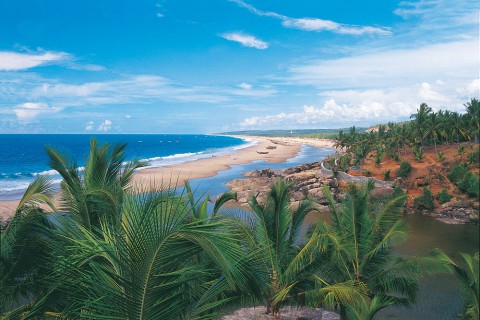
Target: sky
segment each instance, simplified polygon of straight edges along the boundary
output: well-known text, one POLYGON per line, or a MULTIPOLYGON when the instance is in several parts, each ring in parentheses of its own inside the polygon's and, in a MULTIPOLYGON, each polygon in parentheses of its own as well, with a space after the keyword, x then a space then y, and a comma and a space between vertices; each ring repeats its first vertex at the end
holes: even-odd
POLYGON ((480 2, 476 0, 363 0, 326 1, 310 0, 173 0, 113 1, 18 0, 0 1, 0 133, 215 133, 227 131, 261 129, 339 128, 405 120, 424 102, 435 110, 446 109, 463 112, 465 103, 480 96, 480 71, 479 37, 480 2))

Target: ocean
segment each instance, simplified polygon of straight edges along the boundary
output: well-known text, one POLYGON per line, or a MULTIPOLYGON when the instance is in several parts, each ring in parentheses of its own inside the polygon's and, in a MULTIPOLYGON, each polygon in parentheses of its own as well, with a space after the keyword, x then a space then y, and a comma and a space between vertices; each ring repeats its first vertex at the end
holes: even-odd
POLYGON ((83 166, 89 151, 89 141, 93 136, 101 143, 127 143, 126 152, 126 160, 134 159, 146 161, 149 167, 158 167, 219 155, 227 154, 250 145, 255 142, 227 136, 170 134, 134 134, 122 135, 106 134, 96 135, 74 134, 1 134, 0 139, 0 200, 11 200, 20 198, 28 185, 38 175, 47 175, 56 183, 61 181, 61 177, 48 167, 48 157, 43 146, 52 146, 75 159, 79 167, 83 166))

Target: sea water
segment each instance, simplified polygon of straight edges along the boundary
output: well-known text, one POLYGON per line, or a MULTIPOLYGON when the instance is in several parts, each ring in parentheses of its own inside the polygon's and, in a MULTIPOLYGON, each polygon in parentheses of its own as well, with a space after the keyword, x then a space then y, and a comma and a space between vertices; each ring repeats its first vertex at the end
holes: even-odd
POLYGON ((145 161, 149 167, 159 167, 188 161, 231 153, 236 150, 253 144, 255 142, 228 136, 199 135, 161 134, 135 134, 123 135, 103 134, 94 136, 81 134, 1 134, 0 139, 0 200, 10 200, 20 198, 30 182, 38 175, 46 175, 57 184, 62 178, 48 166, 48 156, 45 150, 45 146, 52 146, 74 160, 81 171, 89 151, 90 138, 95 137, 99 143, 126 143, 126 161, 134 159, 145 161))

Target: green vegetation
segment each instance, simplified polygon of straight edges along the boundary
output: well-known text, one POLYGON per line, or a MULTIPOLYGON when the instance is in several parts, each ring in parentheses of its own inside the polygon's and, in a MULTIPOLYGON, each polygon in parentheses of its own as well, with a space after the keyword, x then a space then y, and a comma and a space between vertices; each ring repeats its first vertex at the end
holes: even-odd
MULTIPOLYGON (((297 129, 293 130, 251 130, 239 131, 225 132, 221 134, 236 135, 248 135, 255 136, 278 137, 303 137, 307 138, 330 139, 336 139, 338 136, 338 132, 343 129, 297 129)), ((363 128, 364 130, 367 128, 363 128)))
POLYGON ((467 193, 471 197, 479 197, 479 192, 480 184, 479 177, 473 173, 463 166, 457 165, 452 168, 451 172, 447 176, 451 182, 457 185, 459 189, 467 193))
POLYGON ((395 160, 399 154, 402 148, 405 155, 407 151, 406 147, 410 146, 412 150, 416 150, 417 158, 421 161, 425 146, 432 146, 436 149, 437 145, 470 141, 478 143, 480 105, 478 100, 474 98, 465 105, 466 113, 462 114, 446 110, 442 110, 435 112, 425 104, 421 104, 416 113, 411 115, 412 120, 404 123, 393 123, 383 124, 365 132, 353 127, 347 131, 341 130, 338 133, 337 146, 344 148, 347 152, 353 155, 357 160, 353 160, 361 163, 368 153, 375 149, 380 149, 384 151, 386 155, 395 160))
POLYGON ((390 170, 386 170, 384 173, 384 179, 385 181, 389 181, 391 178, 390 174, 390 170))
POLYGON ((423 191, 423 195, 419 196, 414 199, 414 203, 417 207, 427 209, 432 211, 435 207, 434 198, 430 189, 428 188, 424 188, 423 191))
POLYGON ((416 146, 418 147, 414 147, 413 146, 412 151, 414 155, 414 159, 418 162, 421 162, 424 158, 424 149, 420 146, 416 146))
POLYGON ((396 172, 396 175, 403 178, 404 179, 409 175, 412 169, 412 167, 410 163, 405 161, 402 161, 399 168, 396 172))
POLYGON ((441 192, 437 194, 437 199, 441 205, 442 204, 449 202, 452 198, 452 194, 451 196, 445 188, 443 188, 441 192))
MULTIPOLYGON (((418 279, 425 273, 455 271, 470 283, 473 276, 467 271, 467 276, 442 252, 435 250, 425 256, 406 259, 396 256, 393 249, 408 236, 406 223, 400 218, 407 195, 397 189, 393 198, 373 201, 369 194, 375 184, 371 181, 360 187, 350 187, 340 204, 336 203, 328 187, 323 190, 331 209, 332 224, 320 222, 308 232, 302 229, 305 216, 318 205, 308 199, 294 206, 290 203, 289 184, 280 180, 273 185, 263 205, 253 196, 249 202, 252 213, 247 215, 226 215, 221 212, 222 205, 236 197, 234 193, 226 193, 217 198, 212 210, 208 210, 208 197, 197 201, 187 181, 183 191, 153 187, 146 189, 133 189, 130 184, 133 170, 143 164, 134 162, 124 163, 124 145, 98 145, 93 139, 84 172, 77 170, 75 163, 54 149, 47 148, 51 166, 63 176, 59 211, 51 202, 52 188, 47 178, 39 177, 29 186, 12 219, 1 232, 0 271, 0 312, 2 319, 216 319, 230 305, 237 306, 241 304, 266 305, 274 319, 279 319, 279 309, 283 304, 317 306, 336 309, 343 319, 373 319, 380 310, 392 305, 408 305, 414 302, 418 279), (43 211, 45 206, 53 210, 53 214, 43 211)), ((466 300, 469 314, 478 314, 478 295, 466 300)))
POLYGON ((465 267, 462 267, 452 262, 456 276, 459 280, 461 291, 465 301, 465 311, 463 319, 480 319, 480 297, 479 272, 480 268, 479 263, 479 252, 472 255, 461 253, 465 267))
POLYGON ((335 203, 329 189, 325 187, 324 192, 331 208, 332 221, 331 226, 321 222, 317 227, 322 234, 329 234, 331 238, 336 240, 330 245, 335 258, 320 266, 321 273, 329 275, 322 280, 331 283, 345 283, 357 287, 357 291, 368 295, 358 297, 352 302, 347 303, 337 300, 342 319, 373 319, 376 313, 391 305, 407 305, 414 301, 416 289, 412 284, 416 283, 421 274, 420 270, 429 271, 444 271, 445 265, 439 262, 448 258, 436 249, 424 257, 405 259, 399 257, 394 254, 392 249, 399 243, 406 239, 408 235, 407 223, 399 218, 402 213, 406 196, 402 195, 388 199, 384 201, 372 200, 370 193, 375 184, 371 181, 360 187, 351 187, 347 193, 344 201, 340 204, 335 203))

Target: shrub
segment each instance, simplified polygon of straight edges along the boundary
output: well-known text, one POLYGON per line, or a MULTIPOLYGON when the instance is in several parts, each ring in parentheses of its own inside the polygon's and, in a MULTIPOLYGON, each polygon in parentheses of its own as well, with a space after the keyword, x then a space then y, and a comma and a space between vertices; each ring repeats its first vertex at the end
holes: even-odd
POLYGON ((480 182, 478 176, 477 176, 468 170, 464 167, 460 165, 457 165, 453 167, 451 172, 447 176, 453 183, 457 185, 460 190, 467 193, 471 197, 479 197, 480 192, 479 190, 480 186, 480 182))
POLYGON ((457 151, 457 152, 459 155, 463 155, 465 152, 465 145, 459 145, 457 151))
POLYGON ((443 204, 449 202, 452 198, 452 194, 451 196, 445 188, 443 188, 441 192, 437 194, 437 197, 436 197, 440 204, 443 204))
POLYGON ((424 188, 423 191, 423 195, 419 196, 414 199, 414 203, 417 207, 422 208, 429 209, 427 210, 432 210, 435 208, 434 199, 432 194, 429 188, 424 188))
POLYGON ((449 180, 456 184, 463 179, 465 175, 468 171, 466 168, 460 165, 455 165, 447 176, 449 180))
POLYGON ((393 195, 395 197, 402 195, 406 194, 405 193, 403 190, 403 188, 397 185, 393 187, 394 192, 393 195))
MULTIPOLYGON (((479 193, 480 183, 479 178, 474 175, 475 174, 470 173, 470 175, 460 182, 463 182, 464 189, 461 188, 461 190, 466 192, 470 197, 479 197, 479 193)), ((460 183, 459 186, 460 188, 460 183)))
POLYGON ((365 176, 370 177, 372 174, 373 173, 369 170, 366 170, 365 172, 365 176))
POLYGON ((480 153, 479 155, 480 150, 476 152, 472 152, 468 154, 467 158, 469 163, 472 164, 478 164, 480 161, 480 153))
POLYGON ((439 159, 439 161, 444 161, 445 158, 444 153, 443 153, 439 151, 436 152, 436 153, 439 159))
POLYGON ((401 161, 400 168, 396 171, 396 175, 401 177, 405 179, 409 174, 410 173, 412 168, 409 162, 403 161, 402 163, 401 161))
POLYGON ((418 162, 422 161, 424 157, 424 151, 422 147, 417 147, 413 149, 414 157, 414 159, 418 162))
POLYGON ((390 170, 386 170, 384 173, 384 179, 385 181, 389 181, 391 178, 390 170))

